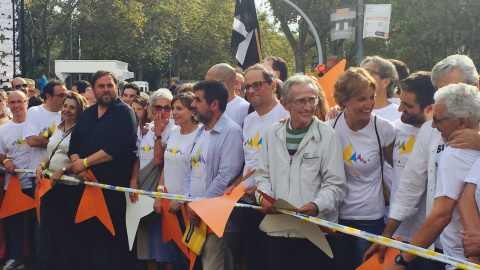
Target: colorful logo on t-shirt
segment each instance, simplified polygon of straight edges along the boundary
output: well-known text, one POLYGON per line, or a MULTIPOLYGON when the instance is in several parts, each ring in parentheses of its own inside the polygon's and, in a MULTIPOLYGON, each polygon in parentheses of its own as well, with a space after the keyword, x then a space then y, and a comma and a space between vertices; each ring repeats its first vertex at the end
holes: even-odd
POLYGON ((204 158, 205 157, 201 155, 201 150, 200 148, 196 156, 194 157, 192 156, 191 160, 192 164, 192 168, 196 167, 200 167, 200 163, 204 163, 204 164, 206 163, 204 158))
POLYGON ((12 143, 12 147, 14 145, 19 145, 19 149, 20 148, 25 145, 29 146, 28 145, 28 143, 27 142, 22 139, 24 138, 21 138, 17 140, 12 143))
POLYGON ((261 138, 258 130, 254 138, 246 141, 245 144, 249 145, 249 150, 255 147, 258 149, 259 149, 261 144, 262 144, 262 136, 261 138))
POLYGON ((416 136, 412 135, 409 140, 405 143, 405 141, 401 142, 400 141, 395 144, 395 147, 399 147, 397 148, 402 150, 399 152, 399 156, 400 155, 407 153, 411 153, 413 148, 413 146, 415 142, 415 137, 416 136))
POLYGON ((151 144, 149 142, 147 145, 139 149, 143 152, 141 153, 151 153, 152 150, 153 152, 154 147, 149 145, 151 144))
POLYGON ((165 151, 169 152, 169 155, 173 155, 176 156, 178 154, 183 155, 183 151, 182 153, 180 149, 179 151, 179 146, 176 147, 172 149, 173 148, 170 148, 165 151))
POLYGON ((356 164, 357 161, 362 163, 366 164, 366 160, 363 158, 362 158, 361 154, 357 154, 355 151, 352 155, 352 146, 350 143, 343 152, 343 160, 347 162, 350 166, 353 166, 353 162, 355 162, 356 164))

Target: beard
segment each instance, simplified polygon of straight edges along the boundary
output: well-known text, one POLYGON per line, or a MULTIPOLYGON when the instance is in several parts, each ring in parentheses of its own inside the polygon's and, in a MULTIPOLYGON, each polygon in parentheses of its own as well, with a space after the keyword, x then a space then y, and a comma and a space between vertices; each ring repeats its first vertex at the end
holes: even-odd
POLYGON ((194 119, 199 122, 200 122, 205 125, 208 125, 212 119, 213 113, 211 111, 207 110, 205 113, 201 114, 200 114, 197 112, 195 112, 194 119))
POLYGON ((413 125, 413 126, 422 125, 425 121, 425 117, 423 114, 419 114, 411 115, 413 114, 408 114, 408 116, 403 116, 405 115, 405 111, 401 116, 401 121, 406 124, 413 125))
POLYGON ((98 105, 104 106, 107 107, 113 106, 115 102, 116 98, 108 94, 103 94, 102 96, 98 97, 96 97, 98 105))

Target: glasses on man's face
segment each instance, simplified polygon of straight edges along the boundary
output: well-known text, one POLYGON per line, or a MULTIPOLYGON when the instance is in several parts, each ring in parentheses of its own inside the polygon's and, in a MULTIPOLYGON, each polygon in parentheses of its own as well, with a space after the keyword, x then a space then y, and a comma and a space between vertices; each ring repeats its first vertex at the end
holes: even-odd
POLYGON ((17 100, 15 101, 10 101, 8 102, 9 106, 14 106, 16 104, 21 104, 27 102, 27 100, 17 100))
POLYGON ((28 85, 26 84, 18 84, 14 86, 15 89, 26 88, 27 88, 28 85))
POLYGON ((375 74, 381 77, 382 78, 387 78, 390 76, 387 74, 385 74, 375 71, 376 70, 366 69, 371 75, 375 74))
POLYGON ((260 89, 262 86, 264 82, 267 82, 265 80, 261 81, 255 82, 251 84, 245 84, 243 88, 246 92, 248 92, 251 86, 255 91, 256 91, 260 89))
POLYGON ((168 105, 164 106, 158 105, 154 105, 153 107, 155 111, 159 112, 163 110, 166 112, 170 112, 171 111, 171 107, 168 105))
POLYGON ((298 107, 302 107, 306 105, 307 103, 312 107, 317 105, 319 100, 320 99, 313 97, 311 97, 307 99, 298 99, 293 101, 292 103, 296 105, 298 107))
POLYGON ((450 117, 446 117, 441 119, 437 119, 436 116, 433 116, 432 120, 435 125, 437 125, 444 120, 450 119, 450 117))
POLYGON ((59 94, 56 95, 54 93, 53 97, 54 96, 61 98, 61 99, 65 98, 67 94, 63 93, 59 94))

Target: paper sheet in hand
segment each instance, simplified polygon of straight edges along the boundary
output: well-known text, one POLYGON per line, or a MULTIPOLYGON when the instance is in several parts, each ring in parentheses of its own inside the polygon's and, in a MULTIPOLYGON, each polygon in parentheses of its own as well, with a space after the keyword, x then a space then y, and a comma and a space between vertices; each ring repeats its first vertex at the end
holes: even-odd
POLYGON ((201 221, 200 227, 196 227, 189 221, 188 221, 186 226, 186 230, 182 240, 188 248, 196 254, 199 255, 201 251, 206 240, 206 236, 207 226, 205 222, 201 221))
POLYGON ((131 250, 134 242, 140 219, 154 211, 153 210, 153 206, 155 199, 144 195, 139 195, 139 199, 134 205, 131 201, 129 197, 129 193, 125 193, 126 201, 126 226, 130 250, 131 250))
POLYGON ((295 230, 299 233, 306 237, 310 241, 318 247, 326 254, 331 258, 333 258, 333 254, 331 249, 322 231, 316 224, 305 221, 292 216, 287 215, 283 214, 277 215, 268 215, 264 218, 259 227, 263 231, 267 233, 296 229, 295 230))
MULTIPOLYGON (((392 262, 393 262, 395 258, 400 252, 400 250, 388 247, 386 251, 383 264, 379 262, 379 254, 377 253, 375 254, 356 269, 357 270, 381 270, 392 262)), ((401 241, 401 237, 397 237, 396 241, 401 241)))

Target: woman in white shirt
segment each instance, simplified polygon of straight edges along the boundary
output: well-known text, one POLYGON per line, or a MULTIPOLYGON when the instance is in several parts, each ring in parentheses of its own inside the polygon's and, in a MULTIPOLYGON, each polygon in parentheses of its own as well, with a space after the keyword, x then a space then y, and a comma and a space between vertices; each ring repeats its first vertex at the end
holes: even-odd
POLYGON ((131 107, 135 112, 137 116, 138 120, 137 141, 137 149, 139 145, 142 137, 148 132, 148 126, 150 122, 148 116, 148 99, 142 96, 135 96, 132 101, 131 107))
POLYGON ((49 196, 49 203, 47 207, 41 208, 41 211, 52 212, 41 216, 51 221, 41 221, 51 225, 55 233, 52 235, 53 247, 56 247, 56 255, 53 264, 60 269, 79 269, 81 263, 78 259, 79 257, 78 242, 82 240, 78 238, 76 232, 82 224, 75 224, 75 216, 79 205, 83 190, 78 184, 66 181, 60 180, 62 175, 75 176, 71 167, 72 163, 68 156, 69 144, 72 132, 77 122, 84 111, 88 107, 88 103, 84 97, 71 91, 64 99, 61 111, 62 122, 58 126, 50 138, 47 147, 48 154, 43 163, 39 165, 36 171, 36 184, 37 188, 46 183, 42 183, 43 169, 49 169, 47 170, 55 173, 50 177, 52 189, 44 196, 49 196))
MULTIPOLYGON (((347 182, 347 193, 344 200, 339 208, 339 223, 351 227, 379 235, 383 231, 384 225, 383 217, 385 206, 383 191, 383 161, 385 160, 391 164, 395 134, 393 125, 388 121, 373 114, 372 111, 375 105, 375 90, 378 85, 369 72, 362 68, 350 68, 338 77, 334 87, 334 99, 343 110, 336 118, 330 120, 329 124, 337 131, 342 144, 344 165, 347 182)), ((355 269, 362 263, 363 255, 370 245, 368 241, 351 236, 337 237, 335 259, 336 269, 355 269)))

